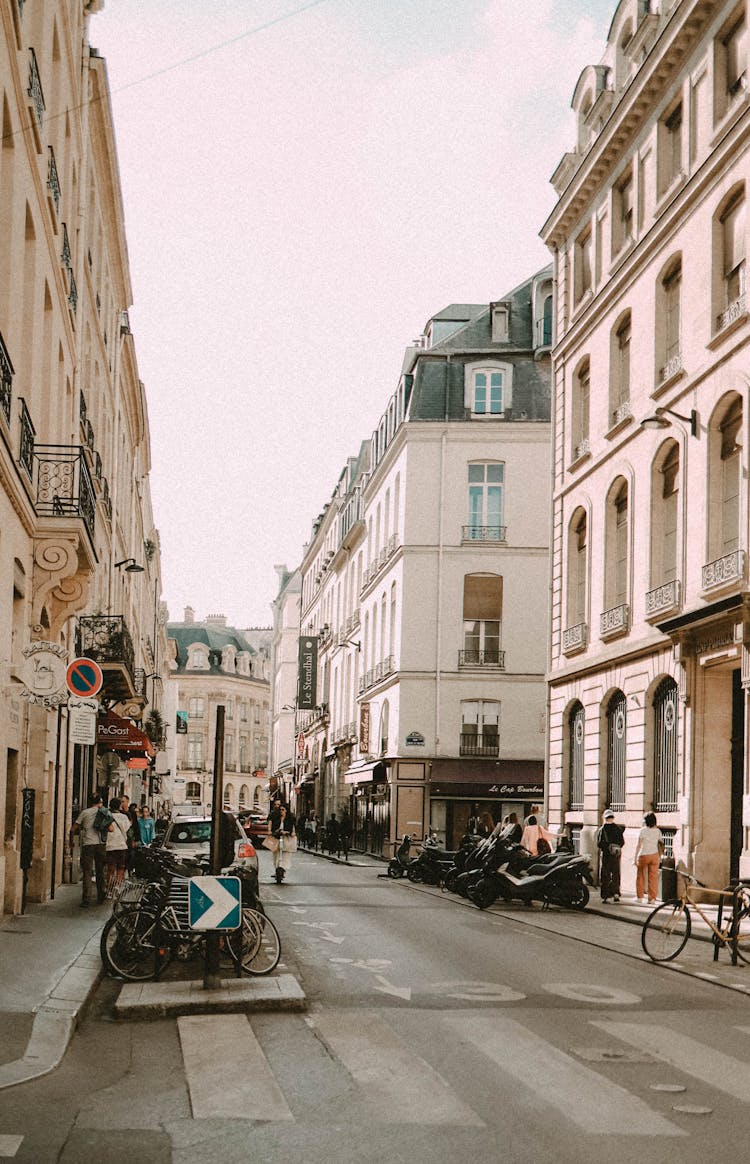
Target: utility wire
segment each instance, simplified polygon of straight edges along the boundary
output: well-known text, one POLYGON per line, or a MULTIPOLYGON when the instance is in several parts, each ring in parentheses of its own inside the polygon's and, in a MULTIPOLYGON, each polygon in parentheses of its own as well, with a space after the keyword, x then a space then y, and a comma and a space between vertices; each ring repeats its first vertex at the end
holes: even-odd
MULTIPOLYGON (((259 33, 287 20, 294 18, 328 0, 311 0, 311 2, 297 9, 283 14, 180 60, 108 91, 111 95, 119 93, 173 71, 259 33)), ((107 93, 99 97, 87 100, 55 114, 45 114, 41 123, 45 125, 71 112, 75 112, 104 99, 107 93)), ((5 141, 23 132, 29 126, 23 126, 4 134, 0 140, 5 141)))

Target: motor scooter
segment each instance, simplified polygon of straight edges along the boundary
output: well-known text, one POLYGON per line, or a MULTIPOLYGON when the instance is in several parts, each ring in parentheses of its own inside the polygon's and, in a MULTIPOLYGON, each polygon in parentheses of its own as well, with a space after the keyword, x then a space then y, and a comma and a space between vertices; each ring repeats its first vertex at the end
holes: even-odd
POLYGON ((496 869, 486 873, 469 891, 469 896, 480 909, 486 909, 500 897, 507 901, 516 900, 529 904, 535 901, 541 902, 545 908, 554 905, 582 910, 589 902, 589 884, 593 884, 590 862, 585 856, 562 852, 550 854, 543 858, 533 857, 519 846, 510 851, 500 853, 496 869))
POLYGON ((388 863, 387 872, 388 877, 395 879, 404 877, 407 873, 408 869, 414 858, 410 857, 410 850, 414 839, 408 834, 404 834, 402 839, 393 857, 388 863))

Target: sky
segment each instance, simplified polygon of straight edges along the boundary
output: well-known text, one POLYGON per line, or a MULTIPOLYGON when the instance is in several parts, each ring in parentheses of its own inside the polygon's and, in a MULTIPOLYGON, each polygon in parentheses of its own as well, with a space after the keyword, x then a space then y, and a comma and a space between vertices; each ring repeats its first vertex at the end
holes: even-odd
POLYGON ((616 0, 202 0, 108 0, 89 28, 91 42, 108 61, 134 301, 130 319, 150 413, 153 509, 162 544, 163 597, 175 622, 191 604, 198 618, 221 612, 234 627, 269 626, 278 585, 275 565, 298 566, 316 516, 328 501, 346 460, 369 438, 397 385, 404 351, 432 315, 453 302, 483 303, 499 298, 550 260, 538 234, 555 201, 549 178, 575 137, 570 102, 581 68, 601 60, 616 0))

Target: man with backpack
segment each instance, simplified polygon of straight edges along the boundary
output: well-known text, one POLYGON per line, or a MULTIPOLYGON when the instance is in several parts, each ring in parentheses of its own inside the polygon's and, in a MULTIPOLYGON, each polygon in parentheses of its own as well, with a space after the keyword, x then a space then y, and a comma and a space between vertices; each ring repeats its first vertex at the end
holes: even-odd
POLYGON ((102 796, 98 793, 94 793, 88 797, 88 807, 81 812, 73 825, 72 832, 81 834, 82 908, 88 908, 92 903, 92 876, 96 877, 97 897, 99 905, 106 900, 105 859, 107 834, 114 829, 114 819, 107 809, 102 807, 102 796))

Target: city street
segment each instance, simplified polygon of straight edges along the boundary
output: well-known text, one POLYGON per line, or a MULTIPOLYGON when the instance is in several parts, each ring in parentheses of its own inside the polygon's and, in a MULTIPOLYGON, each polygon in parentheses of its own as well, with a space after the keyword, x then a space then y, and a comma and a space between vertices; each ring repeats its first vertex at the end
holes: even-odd
MULTIPOLYGON (((223 1164, 249 1160, 426 1161, 440 1157, 477 1161, 655 1161, 674 1151, 684 1161, 699 1161, 742 1140, 750 1131, 750 1027, 747 997, 642 960, 639 928, 599 917, 515 909, 483 913, 437 891, 377 877, 382 865, 346 867, 300 852, 283 887, 270 884, 270 864, 263 854, 263 897, 284 938, 283 966, 298 976, 310 1003, 306 1014, 208 1015, 149 1022, 115 1023, 110 1010, 120 984, 106 979, 60 1068, 45 1078, 4 1091, 0 1127, 0 1154, 36 1164, 133 1160, 190 1164, 210 1156, 223 1164)), ((707 972, 712 970, 710 946, 692 943, 707 972)), ((731 973, 740 984, 746 972, 741 966, 731 973)))

